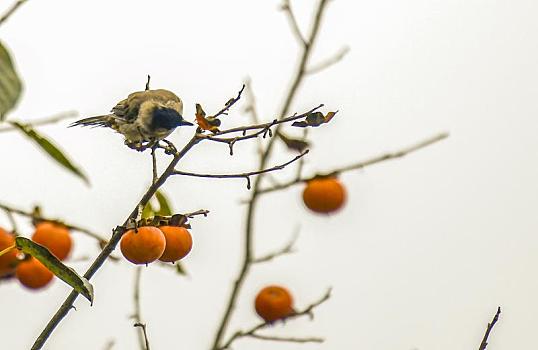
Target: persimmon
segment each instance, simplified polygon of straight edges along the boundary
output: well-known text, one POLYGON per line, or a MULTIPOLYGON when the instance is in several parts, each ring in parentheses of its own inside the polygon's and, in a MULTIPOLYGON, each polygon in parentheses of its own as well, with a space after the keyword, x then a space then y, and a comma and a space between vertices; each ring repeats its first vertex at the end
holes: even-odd
POLYGON ((72 239, 68 228, 62 225, 56 223, 43 221, 37 224, 36 229, 32 237, 33 241, 45 247, 60 260, 64 260, 69 254, 72 248, 72 239))
POLYGON ((258 315, 267 322, 272 322, 287 317, 294 313, 293 304, 293 299, 289 291, 283 287, 274 285, 263 288, 257 295, 255 301, 255 309, 258 315))
POLYGON ((308 181, 303 192, 303 201, 309 209, 317 213, 324 213, 326 214, 334 212, 340 209, 344 204, 346 200, 346 192, 344 187, 336 177, 319 177, 308 181))
MULTIPOLYGON (((0 256, 0 277, 10 275, 14 273, 16 266, 18 262, 17 256, 18 254, 18 250, 14 248, 0 256)), ((0 228, 0 252, 14 245, 15 243, 15 237, 11 234, 4 230, 5 229, 0 228)))
POLYGON ((165 250, 166 244, 165 234, 158 228, 150 226, 142 226, 144 227, 139 227, 137 231, 133 229, 126 232, 123 236, 120 243, 121 251, 125 258, 134 264, 148 264, 160 258, 165 250))
POLYGON ((158 259, 164 262, 174 262, 181 259, 187 255, 190 251, 192 247, 192 239, 191 235, 187 229, 183 227, 169 226, 160 226, 159 228, 163 233, 165 237, 166 242, 166 246, 162 256, 158 259))
POLYGON ((20 262, 17 266, 15 274, 20 283, 24 286, 30 289, 39 289, 44 287, 50 283, 54 276, 54 274, 38 260, 32 257, 28 259, 20 262))

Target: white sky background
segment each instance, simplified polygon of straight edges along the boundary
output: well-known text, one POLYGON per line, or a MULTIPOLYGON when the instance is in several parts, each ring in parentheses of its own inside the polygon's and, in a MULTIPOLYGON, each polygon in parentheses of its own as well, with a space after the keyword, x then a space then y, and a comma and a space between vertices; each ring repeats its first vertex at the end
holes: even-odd
MULTIPOLYGON (((408 145, 441 131, 451 131, 450 139, 402 159, 341 176, 350 197, 345 210, 328 218, 309 214, 300 201, 301 186, 262 198, 256 221, 256 251, 261 254, 284 245, 296 226, 302 227, 296 254, 253 268, 244 288, 230 330, 248 327, 258 322, 251 303, 258 289, 271 282, 289 286, 299 308, 320 297, 330 285, 334 292, 329 302, 317 309, 314 323, 303 318, 269 330, 269 334, 325 337, 326 343, 301 345, 239 340, 233 349, 351 349, 394 350, 477 349, 485 327, 499 305, 503 306, 503 316, 493 332, 489 349, 529 348, 535 344, 538 284, 537 277, 538 138, 537 67, 538 1, 476 0, 338 1, 330 4, 312 62, 317 62, 347 44, 352 50, 340 64, 306 80, 291 110, 302 112, 320 103, 341 111, 330 124, 312 131, 314 145, 307 159, 307 174, 327 170, 408 145)), ((298 49, 277 1, 214 1, 51 0, 27 2, 1 29, 1 38, 14 55, 25 84, 24 97, 11 118, 30 119, 75 109, 83 116, 102 114, 132 91, 143 89, 147 73, 152 75, 152 88, 170 88, 185 100, 185 116, 192 120, 196 101, 211 113, 237 92, 245 76, 252 77, 260 112, 267 121, 275 117, 294 68, 298 49)), ((239 267, 245 207, 237 203, 248 196, 244 180, 218 180, 171 178, 164 188, 178 212, 209 209, 210 217, 193 219, 194 250, 184 263, 191 277, 183 278, 155 265, 143 270, 142 316, 147 323, 152 349, 208 349, 239 267)), ((41 128, 69 153, 91 178, 91 188, 55 165, 20 135, 2 133, 0 141, 3 168, 0 186, 1 200, 26 209, 39 202, 47 215, 60 217, 106 234, 129 214, 150 182, 150 154, 138 154, 125 147, 121 137, 107 130, 66 129, 67 122, 41 128)), ((47 343, 46 349, 101 349, 113 338, 117 349, 137 349, 137 338, 131 322, 134 266, 124 261, 120 265, 108 262, 92 280, 97 294, 93 308, 81 298, 47 343)), ((70 289, 58 280, 50 288, 34 294, 13 283, 0 285, 1 329, 2 349, 28 349, 70 289)), ((232 158, 225 145, 202 144, 184 159, 182 170, 225 172, 256 169, 255 142, 237 144, 232 158)), ((94 241, 74 232, 76 247, 73 258, 98 255, 94 241)), ((297 0, 292 3, 305 33, 315 1, 297 0)), ((242 104, 223 120, 226 127, 249 122, 242 104)), ((292 155, 279 146, 271 165, 288 160, 292 155)), ((171 139, 179 146, 190 136, 191 130, 174 134, 171 139)), ((83 273, 90 261, 71 263, 74 268, 83 273)), ((289 169, 276 176, 291 176, 295 170, 289 169)), ((1 0, 0 12, 12 3, 1 0)), ((0 225, 9 223, 0 215, 0 225)))

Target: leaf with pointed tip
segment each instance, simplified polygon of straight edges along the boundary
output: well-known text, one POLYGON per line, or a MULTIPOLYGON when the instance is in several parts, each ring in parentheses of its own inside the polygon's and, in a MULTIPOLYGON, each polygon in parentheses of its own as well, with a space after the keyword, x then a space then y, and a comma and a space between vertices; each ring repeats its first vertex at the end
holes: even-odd
POLYGON ((144 206, 141 217, 143 219, 145 219, 153 217, 155 214, 153 207, 150 201, 148 201, 148 203, 144 206))
POLYGON ((282 140, 286 145, 288 149, 297 151, 301 153, 306 149, 309 147, 309 143, 305 140, 294 138, 287 136, 280 132, 278 134, 282 140))
POLYGON ((37 132, 31 126, 17 122, 9 122, 19 130, 38 144, 41 148, 44 151, 50 156, 57 162, 65 168, 83 180, 89 185, 89 181, 85 174, 68 159, 61 150, 50 141, 37 132))
POLYGON ((22 91, 22 83, 14 68, 12 60, 9 53, 0 41, 0 121, 4 120, 8 112, 15 106, 19 99, 22 91))
POLYGON ((156 213, 156 215, 165 216, 171 216, 173 213, 170 205, 168 200, 166 196, 162 191, 158 190, 155 194, 155 198, 156 197, 159 204, 159 209, 156 213))
POLYGON ((186 270, 184 268, 182 264, 178 261, 175 264, 176 268, 176 272, 181 275, 183 276, 187 276, 188 275, 186 270))
POLYGON ((58 259, 46 248, 24 237, 17 237, 15 240, 17 248, 26 254, 30 255, 38 260, 50 270, 55 275, 73 288, 74 290, 82 295, 89 300, 92 305, 93 302, 94 295, 93 292, 93 287, 87 279, 79 275, 71 268, 65 265, 58 259))

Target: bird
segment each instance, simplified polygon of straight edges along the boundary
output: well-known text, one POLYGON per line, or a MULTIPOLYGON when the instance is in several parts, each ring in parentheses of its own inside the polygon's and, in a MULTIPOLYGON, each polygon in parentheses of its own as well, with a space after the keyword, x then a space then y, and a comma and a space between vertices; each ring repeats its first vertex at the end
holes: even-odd
POLYGON ((103 127, 110 128, 123 135, 125 139, 125 144, 131 148, 141 151, 156 145, 167 137, 179 126, 192 126, 193 124, 183 119, 183 102, 177 95, 168 90, 163 89, 149 90, 139 91, 129 94, 127 98, 117 103, 112 109, 110 114, 86 118, 73 122, 69 127, 78 126, 103 127))

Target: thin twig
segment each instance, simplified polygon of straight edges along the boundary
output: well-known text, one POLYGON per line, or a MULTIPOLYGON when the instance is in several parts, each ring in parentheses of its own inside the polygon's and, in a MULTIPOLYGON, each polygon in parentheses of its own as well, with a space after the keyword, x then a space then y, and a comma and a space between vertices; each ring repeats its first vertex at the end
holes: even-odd
POLYGON ((157 160, 156 157, 156 147, 152 147, 151 151, 152 161, 152 185, 153 183, 154 185, 158 178, 157 160))
POLYGON ((290 254, 294 252, 294 246, 298 238, 299 234, 299 229, 297 228, 294 233, 292 237, 286 245, 280 249, 276 251, 262 256, 258 258, 252 260, 252 263, 262 263, 270 261, 278 257, 285 255, 290 254))
POLYGON ((171 175, 178 175, 195 177, 206 178, 245 178, 247 181, 247 189, 250 189, 250 176, 258 175, 270 172, 284 169, 285 167, 301 158, 307 154, 308 150, 306 151, 287 162, 282 164, 261 170, 241 173, 231 174, 206 174, 187 172, 176 170, 171 175))
MULTIPOLYGON (((222 347, 217 347, 216 350, 222 350, 230 348, 231 344, 237 339, 243 337, 251 336, 260 330, 268 327, 274 324, 272 322, 263 322, 247 330, 243 331, 237 331, 226 341, 222 347)), ((313 320, 313 310, 318 306, 322 304, 330 298, 331 294, 331 289, 328 289, 326 293, 317 301, 311 304, 302 310, 294 313, 286 318, 286 320, 294 319, 299 317, 308 315, 313 320)))
POLYGON ((238 93, 236 97, 231 99, 226 102, 224 107, 218 112, 212 117, 215 118, 216 118, 221 115, 226 115, 229 110, 235 103, 239 101, 243 92, 245 88, 245 84, 243 84, 242 87, 238 93))
POLYGON ((289 0, 284 0, 282 4, 281 5, 281 9, 285 12, 288 19, 291 30, 297 40, 302 46, 306 46, 308 44, 307 43, 299 28, 296 18, 293 11, 292 10, 290 5, 289 0))
POLYGON ((28 1, 26 0, 19 0, 13 4, 0 18, 0 27, 6 21, 7 21, 14 12, 22 5, 26 2, 28 1))
MULTIPOLYGON (((78 115, 75 111, 68 111, 67 112, 63 112, 49 117, 38 119, 31 121, 15 121, 22 124, 28 125, 32 127, 54 124, 64 120, 73 118, 78 115)), ((7 125, 0 128, 0 133, 13 131, 19 129, 10 124, 7 125)))
POLYGON ((344 46, 337 52, 331 57, 327 58, 327 59, 315 65, 314 65, 306 70, 306 74, 315 74, 320 72, 334 65, 342 60, 347 54, 350 50, 349 46, 344 46))
MULTIPOLYGON (((260 121, 257 108, 256 99, 252 86, 252 82, 249 77, 245 82, 246 87, 247 91, 247 105, 244 109, 251 117, 254 124, 259 124, 260 121)), ((257 137, 257 151, 260 156, 263 152, 263 146, 261 140, 257 137)))
MULTIPOLYGON (((135 274, 133 290, 133 294, 134 312, 132 316, 136 324, 142 324, 141 312, 140 299, 140 293, 141 279, 142 267, 138 266, 135 270, 135 274)), ((139 346, 141 350, 146 350, 147 346, 147 339, 145 333, 145 327, 142 327, 142 329, 138 330, 137 335, 139 346)))
POLYGON ((147 335, 146 324, 140 323, 136 323, 135 322, 134 327, 138 327, 142 328, 142 331, 145 344, 145 348, 141 348, 144 350, 150 350, 149 343, 147 335))
POLYGON ((286 342, 301 343, 307 343, 311 342, 320 343, 324 342, 324 338, 314 337, 301 338, 293 337, 285 337, 271 336, 256 334, 250 334, 249 337, 261 340, 272 341, 286 342))
POLYGON ((485 350, 488 344, 488 340, 490 333, 497 322, 501 313, 501 309, 502 308, 498 307, 497 311, 492 320, 488 325, 485 332, 484 336, 480 345, 479 350, 485 350))
POLYGON ((281 190, 313 179, 319 176, 330 176, 353 170, 362 169, 369 166, 386 161, 401 158, 411 153, 426 147, 442 140, 448 137, 449 133, 440 133, 423 141, 397 151, 377 156, 346 166, 333 170, 325 174, 318 174, 308 177, 297 178, 285 183, 282 183, 275 186, 259 190, 258 193, 263 194, 281 190))
MULTIPOLYGON (((300 179, 302 177, 302 173, 304 168, 305 163, 305 159, 303 157, 299 162, 296 171, 296 179, 300 179)), ((306 142, 306 141, 308 137, 309 128, 304 128, 303 131, 302 140, 306 142)))

